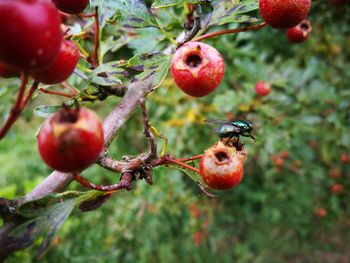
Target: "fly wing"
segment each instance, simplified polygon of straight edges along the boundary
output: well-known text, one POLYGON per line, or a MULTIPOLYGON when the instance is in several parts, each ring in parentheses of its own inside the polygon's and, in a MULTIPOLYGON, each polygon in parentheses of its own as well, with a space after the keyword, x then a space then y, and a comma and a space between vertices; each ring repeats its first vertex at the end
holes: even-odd
POLYGON ((227 125, 231 124, 231 122, 227 120, 204 120, 205 123, 212 124, 220 125, 229 124, 227 125))

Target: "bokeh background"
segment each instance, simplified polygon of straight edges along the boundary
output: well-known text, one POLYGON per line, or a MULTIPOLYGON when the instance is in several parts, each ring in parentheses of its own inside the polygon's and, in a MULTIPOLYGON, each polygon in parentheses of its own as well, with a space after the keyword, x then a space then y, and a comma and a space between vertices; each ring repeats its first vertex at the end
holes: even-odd
MULTIPOLYGON (((185 174, 172 168, 161 167, 154 171, 155 184, 151 186, 139 180, 131 192, 121 191, 115 194, 99 209, 89 212, 74 211, 57 235, 42 262, 255 262, 350 262, 350 193, 350 3, 338 4, 315 0, 309 16, 313 29, 309 40, 302 44, 291 44, 286 41, 285 32, 266 27, 259 31, 224 36, 204 41, 216 47, 223 56, 226 64, 225 78, 216 92, 204 98, 194 100, 175 87, 170 75, 147 99, 151 123, 169 139, 167 151, 178 157, 186 157, 201 153, 218 139, 211 127, 203 124, 203 119, 246 119, 254 122, 254 133, 259 139, 257 144, 248 138, 243 138, 248 151, 243 182, 233 190, 216 192, 217 198, 211 199, 201 193, 195 183, 185 174), (272 92, 264 98, 256 98, 254 88, 259 79, 271 82, 272 92)), ((44 119, 34 115, 32 109, 43 104, 58 105, 63 100, 40 93, 4 140, 0 141, 0 197, 11 198, 25 195, 47 176, 51 171, 41 160, 36 147, 35 135, 44 119)), ((111 146, 111 154, 117 158, 127 155, 135 155, 148 149, 142 130, 142 117, 138 108, 111 146)), ((0 112, 5 114, 14 100, 19 80, 0 80, 0 112)), ((144 33, 136 31, 136 38, 127 45, 115 51, 114 55, 126 59, 134 52, 146 49, 144 33)), ((117 175, 94 166, 84 172, 84 176, 97 183, 109 184, 120 180, 117 175)), ((87 106, 97 111, 103 119, 120 99, 114 97, 87 106)), ((35 260, 35 246, 12 255, 7 262, 30 262, 35 260)), ((67 190, 86 190, 74 181, 67 190)), ((165 44, 154 42, 161 50, 165 44)), ((69 83, 79 82, 73 77, 69 83)), ((179 11, 168 9, 174 14, 179 11)))

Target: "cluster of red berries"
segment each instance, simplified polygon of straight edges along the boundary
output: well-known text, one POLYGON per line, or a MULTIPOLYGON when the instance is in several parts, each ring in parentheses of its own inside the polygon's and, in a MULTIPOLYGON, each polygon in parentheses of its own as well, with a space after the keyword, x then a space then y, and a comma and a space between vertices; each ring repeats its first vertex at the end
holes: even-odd
POLYGON ((59 83, 67 79, 73 72, 77 64, 79 57, 79 52, 76 44, 72 41, 63 39, 63 35, 61 31, 61 18, 59 10, 69 13, 74 14, 78 13, 85 9, 88 3, 87 0, 72 1, 64 0, 56 0, 52 2, 47 0, 2 0, 0 3, 0 33, 1 37, 0 46, 0 77, 10 77, 18 75, 19 72, 25 72, 29 74, 36 80, 45 84, 54 84, 59 83))
MULTIPOLYGON (((78 48, 73 41, 64 39, 61 29, 61 11, 71 14, 77 14, 83 11, 88 5, 88 0, 50 0, 1 0, 0 5, 0 77, 15 77, 20 71, 32 76, 36 81, 46 84, 55 84, 66 80, 73 72, 78 62, 79 56, 78 48)), ((95 113, 87 109, 71 109, 64 106, 61 111, 48 118, 41 128, 38 134, 38 147, 43 160, 51 167, 62 172, 78 172, 95 162, 104 148, 104 138, 102 124, 95 113)))
POLYGON ((286 35, 288 40, 293 43, 299 43, 304 41, 308 38, 308 34, 312 31, 312 29, 309 21, 305 19, 310 9, 311 5, 311 0, 259 0, 259 7, 260 13, 264 21, 270 26, 274 28, 281 29, 287 29, 286 35))

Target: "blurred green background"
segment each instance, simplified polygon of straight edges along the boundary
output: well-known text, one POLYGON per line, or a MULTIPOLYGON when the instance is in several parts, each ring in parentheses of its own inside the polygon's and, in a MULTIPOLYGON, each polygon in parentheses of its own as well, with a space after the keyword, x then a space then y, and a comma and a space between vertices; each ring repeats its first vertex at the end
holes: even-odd
MULTIPOLYGON (((309 18, 314 28, 309 40, 302 44, 291 44, 286 41, 285 32, 266 27, 259 31, 224 36, 204 41, 216 47, 223 56, 226 64, 224 81, 214 93, 202 99, 190 98, 176 89, 170 75, 157 90, 149 95, 147 102, 151 124, 169 138, 168 152, 178 157, 186 157, 201 153, 217 140, 212 128, 201 123, 204 118, 230 119, 243 118, 254 122, 254 133, 259 139, 258 144, 244 137, 248 153, 243 182, 233 190, 218 192, 215 200, 204 196, 190 178, 176 170, 164 167, 154 170, 154 185, 150 186, 139 180, 131 192, 120 191, 112 196, 100 209, 86 213, 76 210, 58 233, 42 262, 350 262, 350 204, 350 163, 346 159, 350 152, 350 4, 334 5, 327 1, 314 1, 309 18), (272 83, 272 92, 265 98, 255 98, 254 86, 259 79, 272 83), (341 184, 344 189, 339 193, 332 193, 333 184, 341 184)), ((61 100, 41 93, 29 106, 5 140, 0 141, 0 197, 13 198, 25 195, 52 171, 42 162, 36 148, 35 133, 44 119, 33 115, 32 109, 41 104, 59 104, 61 100)), ((117 158, 127 155, 135 155, 148 149, 144 138, 140 111, 138 108, 111 146, 111 154, 117 158)), ((0 80, 5 89, 0 88, 0 112, 7 112, 15 97, 18 79, 0 80)), ((97 183, 109 184, 120 180, 117 175, 95 166, 84 172, 84 176, 97 183)), ((103 119, 120 99, 111 97, 104 101, 87 106, 97 111, 103 119)), ((7 262, 34 262, 35 246, 12 255, 7 262)), ((122 49, 120 56, 131 54, 137 41, 122 49)), ((73 182, 67 190, 86 190, 73 182)))

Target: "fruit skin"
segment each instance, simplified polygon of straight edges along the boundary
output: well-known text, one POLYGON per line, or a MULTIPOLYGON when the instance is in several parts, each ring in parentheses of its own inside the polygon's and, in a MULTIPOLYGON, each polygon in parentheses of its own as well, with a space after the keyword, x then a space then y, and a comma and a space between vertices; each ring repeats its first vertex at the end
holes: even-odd
POLYGON ((61 19, 56 7, 49 1, 43 0, 0 0, 0 34, 1 38, 0 45, 0 61, 9 67, 20 70, 41 70, 51 65, 54 61, 59 51, 62 39, 62 35, 60 27, 61 19))
POLYGON ((258 81, 255 86, 255 90, 256 96, 261 97, 267 96, 271 91, 271 86, 268 82, 262 81, 258 81))
POLYGON ((66 80, 73 72, 78 62, 79 58, 79 51, 76 45, 73 41, 63 40, 59 53, 54 63, 48 68, 41 71, 38 71, 32 74, 32 77, 36 80, 41 82, 45 84, 56 84, 66 80))
POLYGON ((238 152, 232 147, 227 146, 220 142, 208 149, 200 160, 199 167, 200 174, 203 180, 207 186, 213 189, 219 190, 223 190, 232 188, 239 184, 242 180, 244 171, 243 164, 245 160, 245 156, 238 152))
POLYGON ((0 64, 0 77, 4 78, 8 78, 13 77, 17 75, 18 75, 18 71, 16 70, 11 69, 9 68, 5 65, 1 63, 0 64))
POLYGON ((308 39, 308 36, 312 29, 311 25, 309 21, 305 19, 306 20, 304 20, 296 26, 288 29, 286 32, 286 36, 289 42, 294 43, 299 43, 303 42, 308 39))
POLYGON ((323 218, 327 216, 327 211, 326 209, 321 207, 321 208, 316 209, 315 211, 315 215, 319 218, 323 218))
POLYGON ((311 6, 311 0, 259 0, 259 10, 262 17, 265 22, 271 27, 280 29, 293 27, 300 23, 307 15, 311 6))
POLYGON ((341 153, 340 159, 342 163, 346 164, 350 163, 350 155, 349 154, 343 153, 342 155, 341 153))
POLYGON ((38 148, 41 156, 45 163, 54 169, 63 172, 79 172, 97 160, 104 147, 104 139, 102 123, 100 121, 98 117, 93 111, 83 108, 79 110, 75 110, 63 108, 60 112, 55 113, 48 118, 41 127, 37 137, 38 143, 38 148))
POLYGON ((60 11, 70 14, 78 14, 82 12, 87 6, 89 2, 89 0, 52 0, 52 1, 60 11))
POLYGON ((179 48, 175 53, 172 60, 171 71, 175 82, 180 89, 187 94, 196 97, 200 97, 205 96, 214 91, 220 83, 224 74, 224 61, 219 52, 214 48, 206 44, 198 42, 188 42, 179 48))
POLYGON ((337 194, 341 194, 343 192, 344 188, 345 187, 341 184, 333 184, 331 187, 331 189, 332 193, 337 194))

